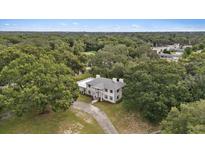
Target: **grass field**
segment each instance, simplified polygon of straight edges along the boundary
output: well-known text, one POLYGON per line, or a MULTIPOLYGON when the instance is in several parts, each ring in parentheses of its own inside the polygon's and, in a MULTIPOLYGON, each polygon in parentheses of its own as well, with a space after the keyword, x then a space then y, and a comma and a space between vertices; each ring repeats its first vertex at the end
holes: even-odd
POLYGON ((82 80, 87 78, 92 77, 92 75, 88 73, 83 73, 85 74, 81 74, 74 77, 75 80, 77 81, 82 80))
MULTIPOLYGON (((68 134, 72 133, 100 134, 104 132, 97 123, 91 116, 86 113, 72 109, 68 110, 70 111, 57 113, 52 112, 48 114, 39 115, 29 114, 22 117, 14 117, 10 119, 0 121, 0 134, 53 134, 68 133, 68 134)), ((106 113, 116 128, 120 133, 149 133, 158 130, 158 126, 154 126, 145 121, 138 115, 129 113, 122 108, 122 103, 113 104, 106 102, 98 102, 93 105, 98 107, 106 113)), ((91 97, 80 95, 78 100, 89 103, 91 102, 91 97)))
POLYGON ((52 113, 41 115, 37 115, 35 116, 30 114, 22 117, 13 117, 13 118, 2 121, 0 121, 0 133, 3 134, 48 134, 69 133, 85 133, 92 134, 103 133, 103 131, 99 126, 95 120, 89 115, 85 113, 75 110, 72 109, 72 111, 63 112, 59 113, 52 113))
POLYGON ((158 126, 154 126, 143 120, 142 119, 139 114, 133 114, 129 113, 123 109, 122 104, 123 103, 113 104, 106 102, 98 102, 94 104, 94 105, 98 107, 106 113, 112 122, 113 124, 119 132, 120 133, 150 133, 159 129, 158 126))
POLYGON ((96 55, 96 51, 90 51, 88 52, 83 52, 81 53, 88 56, 92 56, 96 55))
MULTIPOLYGON (((120 103, 114 104, 107 102, 98 102, 94 104, 94 105, 98 107, 108 115, 113 124, 120 133, 148 133, 156 131, 159 129, 158 126, 156 126, 149 124, 146 120, 145 122, 139 114, 128 113, 127 110, 126 112, 122 106, 122 102, 120 103)), ((78 100, 83 102, 90 103, 91 103, 92 100, 91 97, 84 95, 80 95, 78 98, 78 100)))
POLYGON ((91 103, 92 99, 91 97, 84 95, 79 95, 78 99, 76 100, 88 103, 91 103))

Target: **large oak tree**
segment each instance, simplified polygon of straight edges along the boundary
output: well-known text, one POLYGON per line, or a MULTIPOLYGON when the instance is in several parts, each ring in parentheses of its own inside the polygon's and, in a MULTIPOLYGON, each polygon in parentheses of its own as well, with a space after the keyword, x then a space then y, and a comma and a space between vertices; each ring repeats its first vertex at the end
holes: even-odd
MULTIPOLYGON (((72 77, 71 70, 63 64, 55 63, 54 57, 50 55, 41 55, 39 58, 32 55, 22 53, 20 57, 15 58, 6 64, 2 69, 0 73, 0 82, 2 87, 0 93, 0 102, 7 106, 10 110, 20 115, 21 115, 27 112, 36 111, 39 113, 42 113, 51 109, 54 111, 63 111, 67 110, 70 106, 72 102, 76 100, 78 95, 78 88, 75 82, 72 77)), ((15 51, 13 54, 16 55, 15 51)))

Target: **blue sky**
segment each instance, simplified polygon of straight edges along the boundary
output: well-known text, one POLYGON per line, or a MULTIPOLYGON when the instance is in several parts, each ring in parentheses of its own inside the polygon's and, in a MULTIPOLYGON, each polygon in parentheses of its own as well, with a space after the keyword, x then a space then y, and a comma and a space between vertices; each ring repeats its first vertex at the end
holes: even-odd
POLYGON ((71 31, 76 32, 76 31, 99 32, 136 32, 159 31, 205 31, 205 19, 191 19, 183 20, 179 19, 175 20, 171 19, 159 19, 161 20, 153 19, 142 19, 123 19, 119 20, 111 19, 71 19, 67 19, 63 20, 53 19, 48 20, 42 19, 36 20, 38 19, 18 19, 20 20, 14 19, 0 19, 0 31, 71 31))

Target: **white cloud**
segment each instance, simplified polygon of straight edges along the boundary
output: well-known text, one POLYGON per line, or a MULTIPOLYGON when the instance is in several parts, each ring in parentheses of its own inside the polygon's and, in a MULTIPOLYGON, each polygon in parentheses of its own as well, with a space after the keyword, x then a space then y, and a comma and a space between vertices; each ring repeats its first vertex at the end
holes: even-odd
POLYGON ((139 25, 134 24, 132 25, 131 26, 131 27, 137 29, 141 28, 141 26, 139 25))
POLYGON ((7 23, 3 24, 6 26, 10 26, 11 25, 7 23))
POLYGON ((115 26, 114 27, 115 30, 120 30, 121 28, 121 26, 119 25, 117 25, 115 26))
POLYGON ((79 23, 78 22, 74 22, 71 24, 75 25, 79 25, 79 23))
POLYGON ((169 24, 164 25, 156 24, 151 23, 153 24, 146 25, 134 23, 128 24, 118 24, 108 25, 104 24, 100 25, 96 24, 97 25, 84 25, 83 22, 75 22, 77 21, 67 22, 62 21, 55 25, 38 26, 40 25, 21 25, 11 22, 0 23, 0 31, 5 31, 3 30, 10 31, 14 31, 18 30, 27 31, 79 31, 98 32, 141 32, 164 31, 205 31, 205 24, 203 25, 193 25, 173 24, 175 25, 169 24))
POLYGON ((68 24, 64 23, 60 23, 61 26, 66 26, 68 24))

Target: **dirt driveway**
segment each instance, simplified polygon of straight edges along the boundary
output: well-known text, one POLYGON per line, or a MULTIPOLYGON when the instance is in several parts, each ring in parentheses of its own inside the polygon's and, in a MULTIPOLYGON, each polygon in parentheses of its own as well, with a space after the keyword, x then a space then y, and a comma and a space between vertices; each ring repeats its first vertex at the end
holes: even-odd
POLYGON ((118 134, 117 130, 115 128, 105 113, 101 110, 95 106, 92 105, 84 102, 78 101, 74 102, 74 103, 72 107, 74 108, 82 111, 88 113, 94 117, 100 126, 101 126, 105 133, 110 134, 118 134))

